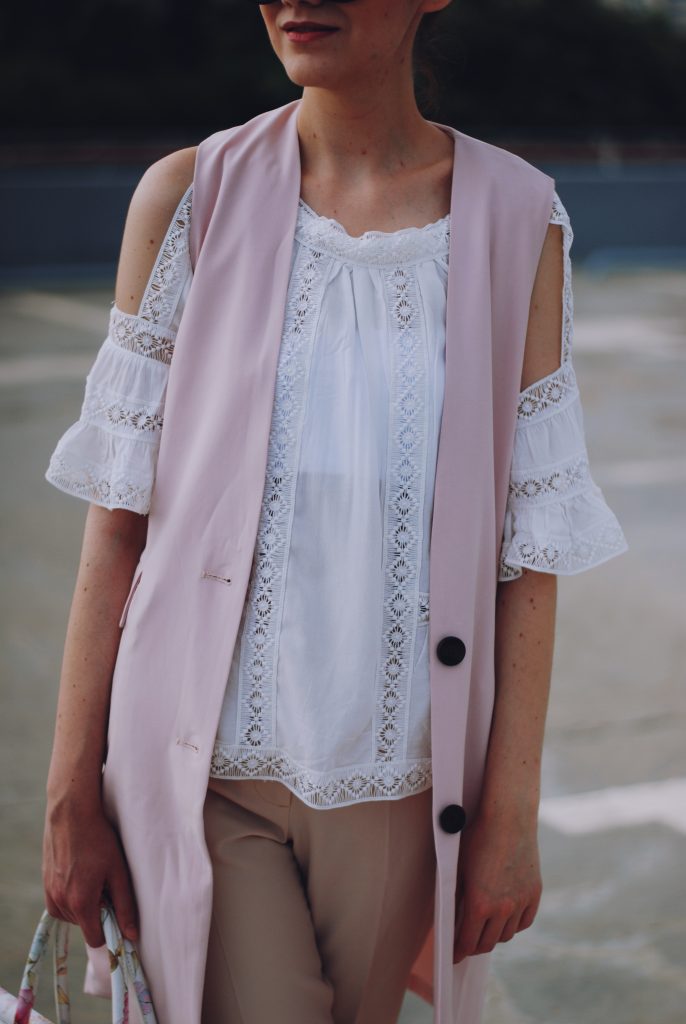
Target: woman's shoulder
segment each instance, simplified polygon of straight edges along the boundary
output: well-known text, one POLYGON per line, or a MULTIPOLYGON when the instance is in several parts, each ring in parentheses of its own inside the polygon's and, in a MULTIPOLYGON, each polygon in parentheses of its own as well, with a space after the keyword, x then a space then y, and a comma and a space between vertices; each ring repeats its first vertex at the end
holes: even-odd
POLYGON ((122 312, 137 314, 147 284, 173 217, 193 182, 197 146, 193 146, 172 152, 149 166, 142 176, 131 197, 122 240, 115 290, 115 303, 122 312))

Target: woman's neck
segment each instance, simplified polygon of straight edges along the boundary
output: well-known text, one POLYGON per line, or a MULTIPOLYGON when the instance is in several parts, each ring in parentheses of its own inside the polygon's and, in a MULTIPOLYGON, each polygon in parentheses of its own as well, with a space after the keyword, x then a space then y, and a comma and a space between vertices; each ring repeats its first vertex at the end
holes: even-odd
POLYGON ((411 226, 421 227, 446 215, 450 208, 455 140, 445 131, 423 119, 411 94, 411 104, 366 101, 355 106, 329 91, 305 89, 298 113, 298 128, 301 162, 301 197, 318 214, 336 219, 354 237, 368 230, 392 231, 411 226))
POLYGON ((397 92, 390 94, 383 90, 372 99, 345 96, 331 90, 307 87, 303 91, 298 117, 298 131, 303 176, 315 177, 323 181, 340 180, 352 188, 362 187, 371 182, 415 173, 451 155, 452 143, 446 134, 423 118, 416 104, 413 90, 403 99, 397 92))

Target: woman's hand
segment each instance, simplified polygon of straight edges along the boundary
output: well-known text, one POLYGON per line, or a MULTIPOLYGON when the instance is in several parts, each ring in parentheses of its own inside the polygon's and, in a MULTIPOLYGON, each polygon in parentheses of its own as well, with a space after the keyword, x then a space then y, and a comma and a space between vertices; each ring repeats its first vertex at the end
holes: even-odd
POLYGON ((101 809, 60 802, 47 805, 43 844, 43 879, 46 907, 51 916, 79 925, 86 943, 93 948, 105 944, 100 914, 100 906, 103 890, 107 889, 119 926, 126 937, 136 940, 138 916, 128 866, 117 834, 101 809))
POLYGON ((91 502, 87 513, 80 563, 70 611, 61 672, 52 756, 45 789, 47 806, 43 842, 43 878, 47 911, 55 917, 79 925, 89 946, 98 947, 105 943, 100 916, 100 903, 106 885, 122 932, 133 939, 126 926, 136 922, 131 883, 118 837, 104 813, 102 802, 102 771, 106 745, 112 680, 122 632, 118 624, 147 535, 147 517, 126 509, 108 509, 91 502))
POLYGON ((518 932, 532 925, 542 892, 537 835, 541 759, 553 653, 557 582, 555 574, 522 569, 522 577, 498 584, 496 611, 495 658, 495 699, 478 810, 461 834, 457 879, 453 963, 457 964, 467 956, 491 952, 498 942, 507 942, 518 932))
POLYGON ((489 818, 478 816, 464 830, 461 836, 456 891, 456 917, 454 938, 453 963, 457 964, 467 956, 491 952, 497 943, 509 941, 516 933, 530 926, 535 918, 542 891, 536 826, 528 818, 524 824, 515 818, 489 818))

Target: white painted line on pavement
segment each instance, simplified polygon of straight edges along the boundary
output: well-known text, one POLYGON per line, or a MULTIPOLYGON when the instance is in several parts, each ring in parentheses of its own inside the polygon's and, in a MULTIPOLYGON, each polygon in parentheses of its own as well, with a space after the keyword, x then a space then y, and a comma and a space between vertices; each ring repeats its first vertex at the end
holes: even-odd
POLYGON ((659 781, 607 788, 599 790, 542 799, 540 803, 539 819, 558 831, 570 834, 581 834, 601 831, 629 825, 642 825, 652 822, 665 824, 686 835, 686 778, 672 778, 659 781))

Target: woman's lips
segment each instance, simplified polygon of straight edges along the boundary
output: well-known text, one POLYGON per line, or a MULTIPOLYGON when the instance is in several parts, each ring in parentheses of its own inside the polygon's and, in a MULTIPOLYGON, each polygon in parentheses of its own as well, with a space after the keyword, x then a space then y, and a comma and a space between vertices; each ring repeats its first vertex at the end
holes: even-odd
POLYGON ((323 28, 319 29, 307 29, 303 30, 289 29, 285 29, 286 34, 291 41, 296 42, 311 42, 332 34, 336 32, 337 28, 323 28))

